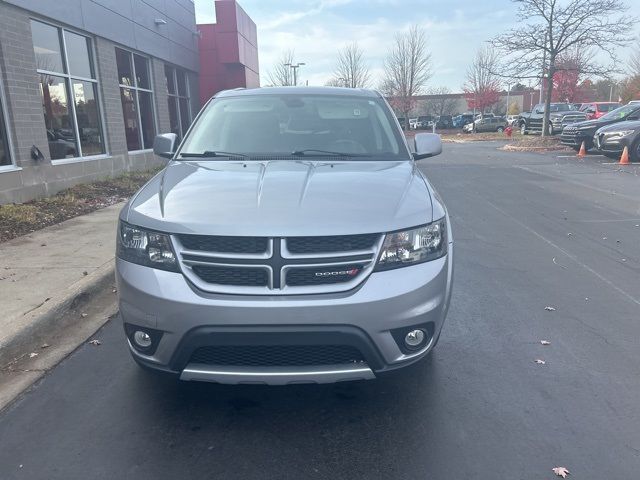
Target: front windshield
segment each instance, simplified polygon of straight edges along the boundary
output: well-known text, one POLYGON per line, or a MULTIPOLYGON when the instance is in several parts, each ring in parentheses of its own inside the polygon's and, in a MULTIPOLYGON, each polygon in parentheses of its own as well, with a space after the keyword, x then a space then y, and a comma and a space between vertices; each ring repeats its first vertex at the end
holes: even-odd
POLYGON ((332 152, 355 157, 385 159, 408 159, 408 154, 389 110, 381 98, 350 96, 290 94, 280 95, 261 94, 219 98, 213 101, 206 109, 193 127, 182 147, 179 154, 210 152, 230 152, 252 156, 275 156, 290 155, 294 152, 307 152, 312 155, 332 152))
POLYGON ((626 105, 616 109, 602 116, 601 119, 606 120, 617 120, 625 118, 631 113, 639 109, 640 105, 626 105))

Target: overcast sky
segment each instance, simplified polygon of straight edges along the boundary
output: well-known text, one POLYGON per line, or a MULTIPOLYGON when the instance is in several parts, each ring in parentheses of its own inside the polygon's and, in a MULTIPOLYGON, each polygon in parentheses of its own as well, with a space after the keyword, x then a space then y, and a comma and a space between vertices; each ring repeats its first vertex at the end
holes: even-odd
MULTIPOLYGON (((516 6, 507 0, 239 0, 240 4, 257 25, 261 80, 266 85, 266 75, 283 50, 294 47, 297 62, 305 62, 307 66, 301 67, 299 77, 302 82, 308 80, 310 85, 322 85, 330 78, 334 65, 336 52, 344 45, 356 40, 364 50, 374 78, 373 86, 377 88, 382 72, 383 59, 395 32, 408 29, 412 23, 418 23, 427 31, 432 58, 434 74, 429 83, 431 87, 447 86, 453 91, 461 91, 467 67, 479 46, 496 34, 515 25, 516 6)), ((195 0, 197 23, 211 23, 215 21, 214 0, 195 0)), ((635 16, 640 16, 640 0, 627 0, 635 16)), ((629 52, 621 52, 620 57, 627 59, 629 52)))

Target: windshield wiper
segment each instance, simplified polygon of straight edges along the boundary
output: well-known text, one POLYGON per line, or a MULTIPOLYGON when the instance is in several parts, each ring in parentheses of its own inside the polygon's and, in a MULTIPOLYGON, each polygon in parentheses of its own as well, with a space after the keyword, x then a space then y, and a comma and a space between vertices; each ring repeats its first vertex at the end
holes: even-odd
POLYGON ((188 152, 184 152, 180 153, 180 158, 204 158, 227 157, 243 157, 245 158, 249 156, 241 153, 226 152, 222 151, 204 151, 199 153, 188 152))
POLYGON ((352 157, 356 157, 367 156, 364 154, 355 154, 333 151, 322 150, 314 149, 304 149, 302 150, 296 150, 291 153, 292 156, 327 156, 327 155, 331 156, 352 157))

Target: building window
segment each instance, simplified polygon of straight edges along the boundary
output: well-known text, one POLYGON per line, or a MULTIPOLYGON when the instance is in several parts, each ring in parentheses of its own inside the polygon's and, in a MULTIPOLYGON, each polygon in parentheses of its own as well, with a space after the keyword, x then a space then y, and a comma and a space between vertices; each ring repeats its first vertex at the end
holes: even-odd
POLYGON ((191 124, 190 94, 187 73, 183 70, 165 65, 165 73, 171 132, 175 133, 181 140, 191 124))
POLYGON ((9 144, 8 133, 6 127, 4 116, 3 101, 1 93, 1 86, 0 88, 0 167, 12 165, 10 155, 9 148, 9 144))
POLYGON ((93 64, 91 40, 81 35, 37 21, 31 20, 33 45, 37 68, 40 78, 40 89, 51 160, 97 155, 105 153, 105 146, 98 99, 98 82, 93 64))
POLYGON ((155 118, 153 106, 151 82, 150 77, 149 60, 142 56, 116 47, 116 60, 118 72, 127 146, 128 151, 148 149, 152 148, 156 131, 155 126, 155 118))

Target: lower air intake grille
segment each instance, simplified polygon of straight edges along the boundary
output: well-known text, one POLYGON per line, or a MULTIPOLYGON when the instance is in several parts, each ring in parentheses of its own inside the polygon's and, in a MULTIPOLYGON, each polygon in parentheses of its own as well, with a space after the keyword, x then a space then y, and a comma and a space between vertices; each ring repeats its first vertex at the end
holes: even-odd
POLYGON ((223 285, 248 286, 268 286, 268 275, 266 270, 262 268, 241 267, 207 266, 197 265, 192 267, 196 275, 204 281, 208 283, 223 285))
POLYGON ((363 362, 364 358, 357 348, 346 345, 268 345, 245 346, 223 345, 221 346, 210 346, 197 348, 191 356, 190 363, 225 366, 307 366, 347 364, 363 362))

